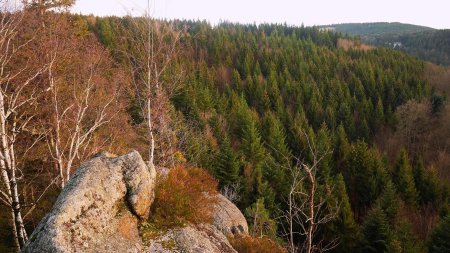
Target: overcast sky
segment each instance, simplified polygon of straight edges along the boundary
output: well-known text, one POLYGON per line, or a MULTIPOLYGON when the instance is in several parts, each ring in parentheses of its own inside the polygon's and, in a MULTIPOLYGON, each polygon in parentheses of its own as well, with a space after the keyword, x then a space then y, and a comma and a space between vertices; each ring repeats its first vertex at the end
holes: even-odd
MULTIPOLYGON (((207 20, 214 24, 224 20, 245 23, 262 22, 275 23, 285 23, 299 25, 303 23, 308 26, 315 25, 323 25, 337 23, 360 22, 376 22, 380 21, 409 23, 437 28, 450 28, 450 0, 270 0, 190 0, 152 0, 151 14, 156 17, 163 18, 196 19, 207 20)), ((147 0, 77 0, 76 6, 71 11, 78 13, 102 15, 122 15, 126 14, 141 15, 146 11, 147 0)))

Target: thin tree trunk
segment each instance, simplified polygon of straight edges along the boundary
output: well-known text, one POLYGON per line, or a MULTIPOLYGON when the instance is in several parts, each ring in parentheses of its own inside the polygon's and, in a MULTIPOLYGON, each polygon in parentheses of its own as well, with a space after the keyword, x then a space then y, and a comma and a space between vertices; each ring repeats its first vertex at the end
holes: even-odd
POLYGON ((289 235, 290 239, 289 242, 291 253, 293 253, 295 252, 294 239, 293 233, 294 235, 293 226, 293 209, 293 205, 292 196, 293 198, 292 188, 291 191, 289 194, 289 218, 289 235))
POLYGON ((20 204, 17 183, 15 177, 16 176, 13 176, 10 181, 12 183, 10 183, 12 191, 12 207, 14 216, 14 220, 16 232, 16 234, 20 249, 24 246, 27 239, 27 235, 22 217, 21 210, 21 206, 20 204))
POLYGON ((148 47, 147 52, 147 120, 148 134, 150 139, 149 142, 150 147, 149 148, 149 162, 150 166, 154 167, 154 155, 155 143, 153 129, 152 114, 151 116, 152 110, 151 102, 152 90, 151 83, 152 79, 152 75, 153 53, 153 46, 151 26, 150 9, 150 0, 147 0, 147 24, 148 34, 147 43, 148 47))
POLYGON ((309 178, 311 186, 309 198, 309 213, 310 211, 309 220, 309 225, 307 239, 308 240, 307 251, 309 253, 313 252, 313 247, 312 249, 313 243, 313 235, 315 223, 315 212, 314 207, 315 209, 315 201, 314 203, 315 197, 315 180, 314 176, 309 168, 305 166, 305 168, 307 171, 309 178))
POLYGON ((154 139, 152 122, 151 113, 151 100, 152 99, 148 98, 147 103, 147 116, 148 132, 150 140, 149 141, 149 162, 150 166, 154 167, 154 153, 155 143, 154 139))

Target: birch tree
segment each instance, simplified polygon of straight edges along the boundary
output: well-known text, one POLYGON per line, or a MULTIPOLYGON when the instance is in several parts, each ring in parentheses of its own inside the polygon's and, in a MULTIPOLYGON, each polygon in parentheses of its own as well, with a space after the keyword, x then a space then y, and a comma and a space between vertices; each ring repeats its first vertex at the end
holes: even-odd
POLYGON ((56 165, 59 175, 61 188, 64 188, 70 178, 71 172, 75 161, 81 161, 99 150, 98 148, 88 149, 93 139, 95 131, 104 125, 110 122, 113 116, 109 109, 112 105, 116 97, 115 90, 109 98, 100 105, 93 105, 96 86, 93 80, 94 73, 96 70, 96 64, 88 65, 89 71, 85 80, 80 83, 74 83, 72 95, 70 99, 63 102, 63 96, 68 94, 61 94, 61 85, 55 79, 53 71, 53 63, 49 67, 49 76, 50 90, 52 98, 52 115, 53 117, 52 128, 47 134, 47 141, 50 154, 56 165))
POLYGON ((175 144, 173 138, 173 129, 170 128, 170 118, 168 114, 171 106, 169 100, 171 96, 177 91, 182 80, 183 72, 175 68, 176 62, 176 57, 179 52, 179 47, 180 39, 183 33, 167 23, 153 19, 150 14, 151 10, 151 4, 148 0, 146 15, 142 18, 137 18, 131 19, 131 23, 133 32, 129 34, 128 39, 131 46, 126 53, 133 79, 132 80, 139 109, 145 125, 148 145, 148 160, 150 165, 154 167, 155 161, 155 150, 159 151, 160 160, 169 159, 169 162, 163 160, 164 165, 174 165, 173 159, 173 155, 175 151, 175 144))
POLYGON ((60 179, 60 187, 64 188, 70 178, 73 167, 98 151, 109 139, 97 136, 98 131, 112 120, 122 108, 117 105, 118 91, 118 86, 124 86, 121 79, 111 67, 111 62, 107 53, 97 41, 88 35, 84 36, 74 36, 76 32, 70 23, 64 17, 56 19, 57 25, 48 28, 49 39, 47 43, 48 47, 47 58, 49 63, 47 76, 48 80, 47 98, 48 104, 48 114, 43 117, 43 132, 45 132, 48 149, 60 179))
POLYGON ((0 202, 9 208, 11 215, 12 227, 16 246, 19 250, 25 243, 27 239, 27 233, 24 226, 22 200, 19 191, 19 182, 23 177, 20 154, 26 153, 26 149, 31 148, 36 142, 31 143, 25 148, 21 145, 22 150, 18 150, 18 141, 25 136, 31 136, 33 131, 29 127, 30 123, 35 119, 35 110, 38 105, 37 98, 40 93, 38 86, 31 85, 38 78, 46 71, 46 67, 36 68, 30 65, 25 56, 21 55, 21 51, 33 40, 24 41, 18 38, 19 30, 24 13, 15 8, 12 2, 5 0, 0 0, 1 11, 0 24, 0 143, 0 167, 1 173, 0 202))

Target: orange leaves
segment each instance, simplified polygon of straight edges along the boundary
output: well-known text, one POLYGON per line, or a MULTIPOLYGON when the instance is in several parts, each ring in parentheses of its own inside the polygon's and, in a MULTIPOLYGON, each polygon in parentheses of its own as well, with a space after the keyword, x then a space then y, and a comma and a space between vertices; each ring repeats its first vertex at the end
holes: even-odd
POLYGON ((279 245, 274 241, 270 239, 265 237, 261 238, 255 238, 247 236, 246 237, 230 238, 230 242, 234 249, 239 253, 283 253, 288 252, 279 245))
POLYGON ((156 196, 152 218, 157 225, 167 227, 181 226, 188 222, 193 224, 206 223, 211 222, 213 207, 212 205, 215 201, 214 195, 217 194, 217 181, 204 170, 197 168, 192 168, 176 167, 169 172, 166 179, 160 179, 156 191, 156 196))

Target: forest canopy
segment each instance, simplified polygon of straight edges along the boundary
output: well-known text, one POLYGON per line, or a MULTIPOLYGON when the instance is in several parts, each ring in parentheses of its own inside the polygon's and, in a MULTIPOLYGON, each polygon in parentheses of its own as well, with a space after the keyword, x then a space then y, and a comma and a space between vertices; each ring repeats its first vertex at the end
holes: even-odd
MULTIPOLYGON (((17 17, 16 33, 0 35, 11 36, 17 45, 23 45, 5 65, 8 75, 0 76, 2 94, 19 94, 8 84, 14 81, 24 84, 19 99, 27 106, 17 107, 25 118, 11 118, 32 127, 22 129, 14 143, 18 154, 16 168, 24 175, 18 178, 25 232, 30 233, 47 211, 78 165, 90 156, 101 150, 119 153, 131 148, 136 149, 145 157, 153 157, 148 147, 149 135, 155 136, 155 166, 174 168, 187 164, 207 170, 217 181, 221 191, 232 189, 237 197, 233 200, 248 218, 251 233, 278 243, 293 253, 309 243, 321 251, 330 246, 332 252, 433 252, 447 246, 441 238, 448 238, 449 190, 448 160, 450 156, 448 148, 449 132, 438 135, 441 164, 430 160, 434 150, 429 139, 418 139, 416 133, 437 132, 412 116, 421 117, 428 122, 449 122, 446 95, 429 84, 425 63, 402 52, 384 48, 365 50, 338 48, 339 33, 321 31, 317 28, 270 24, 244 25, 225 22, 215 26, 199 21, 167 21, 128 17, 97 17, 48 12, 44 16, 32 9, 23 12, 2 14, 2 26, 17 17), (304 218, 293 224, 294 236, 288 237, 285 229, 289 221, 283 218, 289 207, 290 193, 295 185, 297 191, 308 192, 315 188, 313 199, 317 204, 316 226, 304 218), (147 83, 142 71, 142 54, 145 49, 146 25, 151 27, 152 49, 166 53, 151 59, 162 67, 156 83, 147 83), (150 115, 143 108, 143 93, 151 97, 155 102, 150 115), (314 228, 314 239, 308 241, 303 233, 305 227, 314 228), (148 116, 154 119, 153 131, 148 132, 148 116), (24 99, 28 94, 36 94, 33 100, 24 99), (256 215, 264 218, 258 223, 253 219, 256 215), (148 92, 148 87, 158 87, 155 91, 148 92), (299 180, 313 175, 313 180, 299 180)), ((0 234, 0 251, 12 250, 15 242, 12 229, 1 229, 0 234)), ((0 210, 0 227, 12 228, 9 208, 0 210)), ((293 200, 303 203, 310 200, 296 194, 293 200)), ((6 192, 9 186, 3 180, 0 189, 6 192)), ((7 197, 1 204, 13 206, 7 197)), ((12 53, 2 44, 0 48, 6 53, 12 53)), ((4 121, 4 126, 11 126, 11 121, 4 121)))

